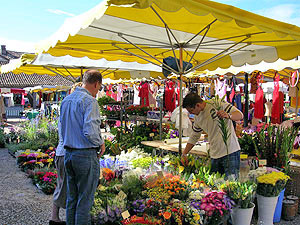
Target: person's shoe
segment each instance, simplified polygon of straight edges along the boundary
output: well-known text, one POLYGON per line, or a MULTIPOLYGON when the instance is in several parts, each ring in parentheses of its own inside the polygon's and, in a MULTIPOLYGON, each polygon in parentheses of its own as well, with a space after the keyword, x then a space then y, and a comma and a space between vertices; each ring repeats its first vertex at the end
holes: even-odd
POLYGON ((57 222, 52 220, 50 220, 49 223, 49 225, 66 225, 66 222, 64 221, 57 222))

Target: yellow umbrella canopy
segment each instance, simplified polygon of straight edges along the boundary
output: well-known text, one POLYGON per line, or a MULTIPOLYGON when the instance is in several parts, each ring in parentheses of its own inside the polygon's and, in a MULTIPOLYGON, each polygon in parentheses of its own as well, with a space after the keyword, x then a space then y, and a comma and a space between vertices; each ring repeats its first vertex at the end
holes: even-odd
POLYGON ((136 61, 142 63, 151 62, 161 66, 163 58, 176 55, 176 57, 192 63, 194 67, 181 72, 187 73, 194 69, 203 70, 214 70, 219 67, 228 69, 231 65, 240 66, 246 63, 251 64, 256 64, 262 61, 273 62, 279 59, 289 60, 299 55, 300 51, 300 28, 296 26, 264 17, 227 5, 205 0, 106 0, 86 13, 67 20, 61 28, 53 36, 37 45, 37 53, 47 52, 55 56, 69 55, 77 57, 87 56, 92 59, 104 58, 111 60, 136 61))

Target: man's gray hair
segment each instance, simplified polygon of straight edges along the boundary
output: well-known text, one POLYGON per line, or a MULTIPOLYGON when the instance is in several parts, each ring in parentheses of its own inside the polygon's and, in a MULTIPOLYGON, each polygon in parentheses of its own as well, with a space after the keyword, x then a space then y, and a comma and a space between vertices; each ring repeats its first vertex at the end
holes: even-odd
POLYGON ((96 70, 88 70, 84 72, 83 78, 82 82, 85 84, 90 83, 88 84, 93 84, 97 82, 98 82, 102 83, 102 77, 101 73, 96 70))

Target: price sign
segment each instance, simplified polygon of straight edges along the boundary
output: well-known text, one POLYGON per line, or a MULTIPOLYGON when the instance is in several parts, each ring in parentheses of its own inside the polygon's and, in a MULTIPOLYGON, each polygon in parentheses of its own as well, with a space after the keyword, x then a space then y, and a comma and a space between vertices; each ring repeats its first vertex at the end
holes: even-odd
POLYGON ((259 167, 263 167, 267 165, 267 160, 263 159, 264 160, 259 160, 259 167))
POLYGON ((130 217, 130 215, 127 209, 126 211, 125 211, 121 214, 124 220, 125 219, 126 219, 130 217))

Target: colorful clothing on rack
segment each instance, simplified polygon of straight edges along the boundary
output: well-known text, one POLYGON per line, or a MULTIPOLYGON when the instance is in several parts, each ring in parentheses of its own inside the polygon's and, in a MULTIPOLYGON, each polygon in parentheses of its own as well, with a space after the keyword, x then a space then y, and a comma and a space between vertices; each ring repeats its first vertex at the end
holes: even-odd
MULTIPOLYGON (((226 82, 226 80, 222 81, 218 79, 216 79, 215 82, 215 95, 217 95, 221 98, 223 98, 225 96, 226 96, 227 87, 226 82)), ((225 97, 225 101, 227 100, 226 97, 225 97)))
POLYGON ((149 97, 150 87, 148 83, 149 82, 142 82, 140 85, 139 91, 140 103, 141 106, 149 106, 149 97))
POLYGON ((117 101, 121 101, 123 97, 123 85, 121 84, 119 84, 117 88, 117 101))
POLYGON ((174 82, 169 80, 170 81, 166 81, 165 85, 164 102, 164 106, 167 111, 173 112, 176 107, 176 101, 175 86, 174 82))
POLYGON ((254 117, 258 119, 262 119, 264 116, 264 95, 263 90, 261 86, 259 86, 256 92, 255 100, 254 111, 254 117))
POLYGON ((134 94, 133 101, 133 105, 139 105, 140 104, 140 100, 138 86, 136 85, 133 86, 134 94))
POLYGON ((274 85, 273 98, 272 115, 272 123, 279 123, 280 119, 280 110, 279 105, 280 107, 279 100, 279 83, 280 77, 277 73, 274 78, 274 85))

